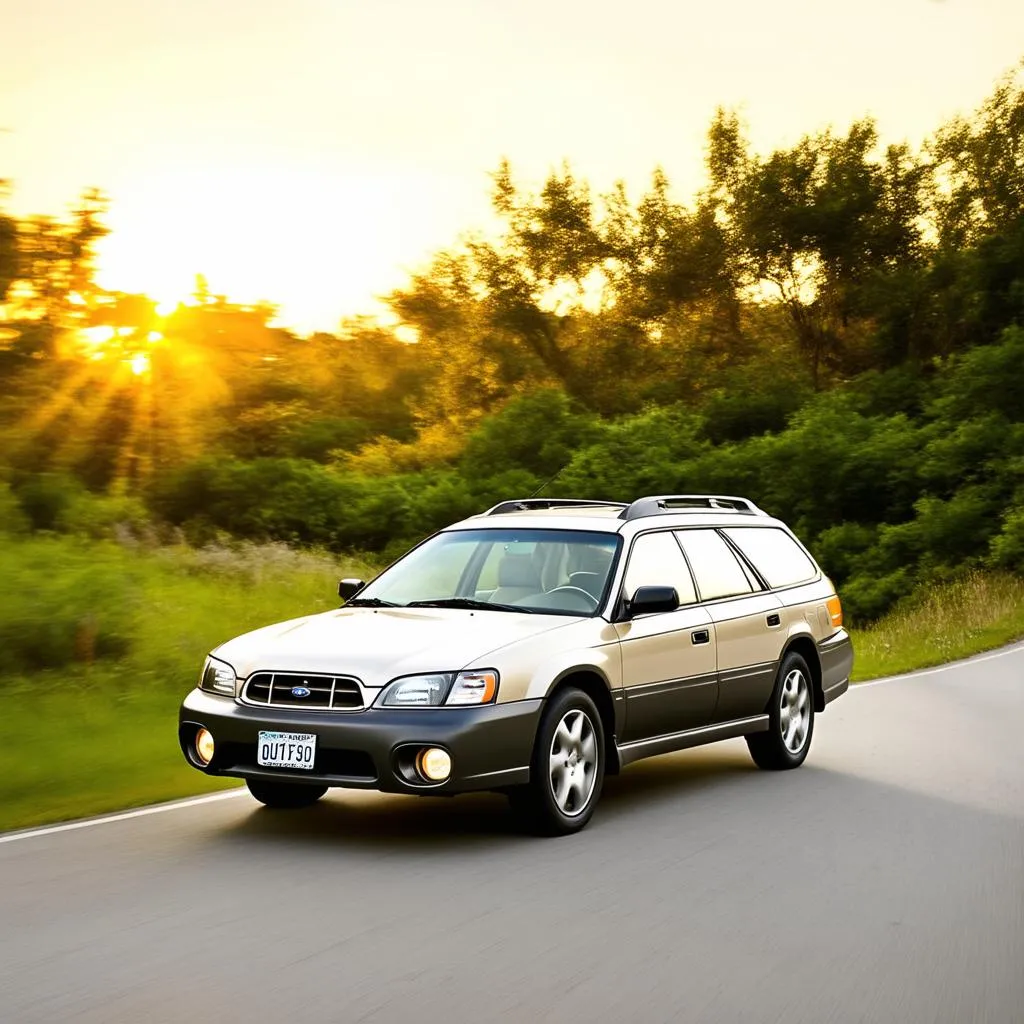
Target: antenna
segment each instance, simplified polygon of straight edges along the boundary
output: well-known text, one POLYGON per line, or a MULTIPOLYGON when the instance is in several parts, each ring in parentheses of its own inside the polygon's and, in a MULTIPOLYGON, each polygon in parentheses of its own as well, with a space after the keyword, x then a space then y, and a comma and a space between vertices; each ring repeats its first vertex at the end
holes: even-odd
POLYGON ((529 498, 533 498, 538 496, 542 490, 546 489, 551 483, 553 483, 569 464, 568 461, 551 477, 539 485, 536 490, 529 495, 529 498))

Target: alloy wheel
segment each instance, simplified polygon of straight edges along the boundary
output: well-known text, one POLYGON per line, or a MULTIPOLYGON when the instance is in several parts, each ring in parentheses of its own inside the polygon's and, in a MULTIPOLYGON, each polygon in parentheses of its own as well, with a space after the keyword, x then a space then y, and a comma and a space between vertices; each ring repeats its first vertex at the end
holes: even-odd
POLYGON ((562 718, 554 731, 549 758, 549 780, 554 801, 562 813, 570 817, 577 816, 585 810, 591 798, 597 777, 598 754, 596 733, 592 721, 585 711, 571 708, 562 718))
POLYGON ((785 678, 781 689, 780 704, 780 727, 784 744, 791 754, 798 754, 808 739, 811 712, 810 703, 810 692, 806 677, 800 669, 793 669, 785 678))

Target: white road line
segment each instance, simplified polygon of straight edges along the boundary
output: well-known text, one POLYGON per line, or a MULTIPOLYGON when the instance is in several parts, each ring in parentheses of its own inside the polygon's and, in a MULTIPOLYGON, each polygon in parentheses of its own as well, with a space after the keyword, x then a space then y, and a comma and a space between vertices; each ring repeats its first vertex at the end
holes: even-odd
POLYGON ((0 844, 75 830, 203 805, 237 797, 246 791, 243 787, 205 796, 143 807, 125 812, 21 831, 0 836, 0 844))
MULTIPOLYGON (((0 836, 0 844, 65 832, 203 805, 237 797, 246 792, 244 788, 235 789, 195 798, 149 806, 115 814, 15 832, 0 836)), ((946 671, 1024 651, 1024 642, 1020 642, 992 653, 960 660, 936 667, 895 676, 884 677, 851 685, 849 692, 854 692, 880 684, 912 679, 946 671)))

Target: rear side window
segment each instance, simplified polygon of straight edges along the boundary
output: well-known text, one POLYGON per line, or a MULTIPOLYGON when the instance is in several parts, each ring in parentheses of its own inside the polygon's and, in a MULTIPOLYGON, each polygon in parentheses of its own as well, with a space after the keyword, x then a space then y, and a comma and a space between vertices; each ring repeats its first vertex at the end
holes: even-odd
POLYGON ((624 580, 624 591, 630 599, 638 588, 644 586, 671 586, 676 589, 681 605, 695 603, 697 597, 690 571, 671 532, 659 532, 639 536, 633 544, 624 580))
POLYGON ((817 570, 813 563, 790 535, 777 528, 732 528, 722 530, 758 571, 771 588, 785 587, 808 581, 817 576, 817 570))
POLYGON ((715 530, 708 529, 678 531, 676 536, 685 553, 694 574, 701 599, 706 601, 750 593, 753 589, 745 571, 729 546, 715 530))

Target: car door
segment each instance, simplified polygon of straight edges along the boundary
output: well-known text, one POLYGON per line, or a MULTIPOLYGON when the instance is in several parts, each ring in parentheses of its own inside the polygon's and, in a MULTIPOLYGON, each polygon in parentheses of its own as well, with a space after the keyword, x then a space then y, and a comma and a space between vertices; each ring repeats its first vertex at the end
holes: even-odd
POLYGON ((708 724, 713 718, 717 695, 715 632, 709 612, 700 606, 689 569, 671 530, 642 534, 634 540, 624 573, 623 594, 629 598, 640 586, 671 586, 676 589, 682 605, 674 611, 644 615, 614 624, 620 643, 623 684, 626 703, 626 720, 622 740, 630 741, 682 731, 708 724))
POLYGON ((771 694, 784 639, 782 602, 776 595, 766 591, 717 530, 703 528, 678 531, 677 536, 693 573, 699 595, 713 622, 717 641, 718 699, 713 721, 723 722, 762 714, 771 694))

